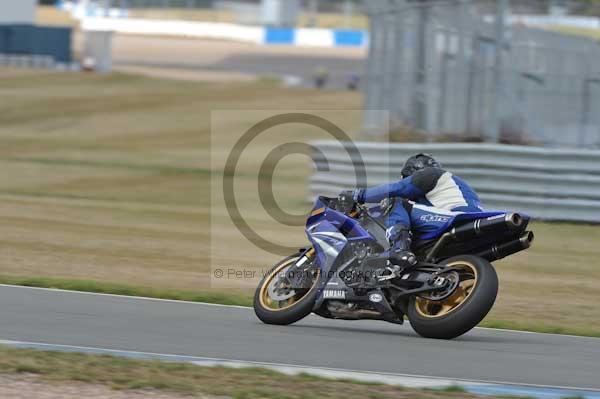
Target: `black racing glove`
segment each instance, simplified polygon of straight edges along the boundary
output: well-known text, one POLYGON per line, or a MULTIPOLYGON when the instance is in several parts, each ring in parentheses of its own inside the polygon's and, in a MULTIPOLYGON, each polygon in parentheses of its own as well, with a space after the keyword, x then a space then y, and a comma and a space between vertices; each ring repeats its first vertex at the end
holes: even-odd
POLYGON ((351 197, 354 202, 356 203, 363 204, 364 202, 363 198, 364 196, 365 189, 357 188, 359 189, 349 190, 345 190, 341 192, 338 196, 338 200, 341 196, 350 197, 351 197))
POLYGON ((338 196, 338 201, 337 206, 340 211, 344 212, 348 212, 354 208, 355 202, 354 198, 355 194, 354 190, 343 190, 338 196))

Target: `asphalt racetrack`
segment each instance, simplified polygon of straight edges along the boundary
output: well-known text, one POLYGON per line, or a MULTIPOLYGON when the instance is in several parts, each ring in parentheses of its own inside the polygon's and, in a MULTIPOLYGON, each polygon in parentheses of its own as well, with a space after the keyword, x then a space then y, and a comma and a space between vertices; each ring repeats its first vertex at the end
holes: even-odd
POLYGON ((76 346, 247 361, 276 363, 340 369, 461 379, 465 380, 600 390, 600 339, 485 329, 477 329, 451 342, 419 338, 408 325, 401 326, 375 321, 344 321, 328 320, 312 315, 292 326, 271 326, 262 324, 249 308, 146 299, 7 286, 0 286, 0 339, 5 340, 76 346))
POLYGON ((165 37, 151 37, 124 35, 115 35, 113 46, 113 61, 116 67, 139 67, 151 70, 165 69, 179 71, 188 75, 193 72, 214 72, 224 74, 225 79, 234 79, 237 74, 252 76, 294 76, 301 80, 301 84, 310 86, 316 72, 320 70, 327 72, 330 78, 326 88, 339 89, 345 88, 351 75, 363 76, 364 71, 366 50, 358 48, 320 48, 285 46, 269 46, 212 40, 165 37))

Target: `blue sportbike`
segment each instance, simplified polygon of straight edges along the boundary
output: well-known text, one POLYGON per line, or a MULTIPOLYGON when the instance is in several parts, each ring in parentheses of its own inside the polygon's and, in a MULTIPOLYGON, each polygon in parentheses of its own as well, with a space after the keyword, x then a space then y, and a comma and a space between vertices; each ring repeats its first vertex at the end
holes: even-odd
POLYGON ((408 267, 397 273, 390 273, 392 265, 380 254, 390 247, 385 235, 385 205, 371 206, 341 203, 337 198, 319 197, 307 219, 306 230, 310 245, 278 263, 264 276, 255 293, 254 310, 259 319, 268 324, 286 325, 296 322, 313 312, 322 317, 348 320, 373 319, 402 324, 407 317, 411 326, 420 336, 442 339, 451 339, 466 333, 482 321, 494 304, 498 289, 498 277, 491 263, 530 247, 535 235, 526 229, 530 219, 526 215, 504 212, 449 213, 441 216, 433 214, 429 217, 439 222, 436 230, 420 231, 413 225, 413 250, 419 261, 416 266, 408 267))

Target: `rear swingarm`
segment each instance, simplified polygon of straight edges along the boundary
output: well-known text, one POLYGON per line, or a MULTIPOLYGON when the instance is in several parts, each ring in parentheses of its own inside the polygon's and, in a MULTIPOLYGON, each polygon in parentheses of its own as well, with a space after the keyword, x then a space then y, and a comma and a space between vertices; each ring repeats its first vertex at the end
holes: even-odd
POLYGON ((426 281, 423 286, 415 289, 409 289, 403 288, 394 284, 390 284, 389 287, 399 291, 396 298, 406 297, 405 296, 413 295, 425 292, 438 291, 442 290, 446 288, 447 283, 443 283, 440 285, 431 284, 426 281))
POLYGON ((454 271, 455 268, 441 266, 441 265, 425 263, 420 263, 415 269, 410 271, 398 279, 402 282, 423 284, 417 288, 410 288, 402 287, 389 281, 388 287, 398 291, 397 298, 418 294, 425 292, 440 291, 448 288, 450 282, 446 279, 440 276, 440 274, 454 271))

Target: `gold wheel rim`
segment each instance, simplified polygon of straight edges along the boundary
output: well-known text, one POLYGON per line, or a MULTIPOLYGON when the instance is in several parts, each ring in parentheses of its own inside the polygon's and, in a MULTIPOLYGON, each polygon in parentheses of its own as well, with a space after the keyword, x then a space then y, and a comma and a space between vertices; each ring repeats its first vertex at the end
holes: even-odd
POLYGON ((273 270, 265 279, 260 289, 259 298, 261 306, 271 311, 281 311, 289 308, 293 306, 314 290, 317 285, 318 277, 320 272, 317 268, 317 274, 314 280, 313 285, 305 294, 297 294, 284 301, 276 301, 269 297, 268 288, 271 283, 279 274, 282 270, 294 263, 301 258, 297 257, 296 258, 292 258, 284 262, 273 270), (273 307, 273 303, 279 306, 277 307, 273 307), (286 302, 283 304, 280 302, 286 302))
POLYGON ((437 318, 445 316, 455 311, 463 305, 470 296, 477 283, 478 277, 477 271, 474 265, 469 262, 459 261, 446 265, 449 267, 454 267, 459 270, 461 277, 461 281, 451 296, 441 301, 434 301, 419 297, 416 298, 415 303, 416 312, 421 316, 429 318, 437 318), (472 274, 472 278, 462 279, 463 273, 468 273, 472 274))

